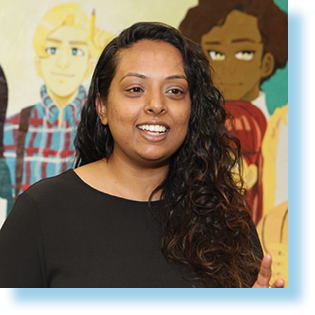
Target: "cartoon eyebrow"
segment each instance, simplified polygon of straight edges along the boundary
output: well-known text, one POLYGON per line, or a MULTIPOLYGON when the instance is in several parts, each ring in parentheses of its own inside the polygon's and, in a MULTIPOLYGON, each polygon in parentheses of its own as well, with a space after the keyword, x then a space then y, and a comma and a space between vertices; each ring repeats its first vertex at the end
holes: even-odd
MULTIPOLYGON (((232 43, 245 42, 249 42, 256 43, 256 41, 252 39, 248 38, 242 38, 238 39, 234 39, 231 41, 232 43)), ((205 44, 216 45, 222 44, 221 42, 217 41, 208 41, 206 42, 205 43, 205 44)), ((260 41, 259 43, 261 43, 260 41)))
POLYGON ((217 41, 208 41, 204 43, 207 44, 212 44, 210 45, 214 44, 212 45, 221 44, 221 42, 217 41))
POLYGON ((252 39, 248 38, 243 38, 239 39, 236 39, 232 40, 232 43, 239 42, 250 42, 255 43, 256 41, 252 39))
MULTIPOLYGON (((69 44, 72 45, 87 45, 87 43, 83 41, 70 41, 69 44)), ((50 41, 58 43, 62 43, 62 41, 58 39, 52 38, 47 38, 47 41, 50 41)))
POLYGON ((83 41, 70 41, 69 44, 74 45, 87 45, 87 43, 83 41))
POLYGON ((62 41, 57 39, 51 38, 47 38, 48 41, 52 41, 57 43, 61 43, 62 41))

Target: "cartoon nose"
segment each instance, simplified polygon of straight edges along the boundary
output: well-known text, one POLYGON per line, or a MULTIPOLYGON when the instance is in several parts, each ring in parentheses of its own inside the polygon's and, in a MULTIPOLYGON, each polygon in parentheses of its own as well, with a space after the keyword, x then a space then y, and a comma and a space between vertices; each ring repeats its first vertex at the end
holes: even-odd
POLYGON ((165 105, 165 101, 162 93, 158 92, 151 92, 153 93, 149 93, 148 96, 145 107, 144 109, 146 113, 150 114, 154 114, 159 115, 157 114, 165 113, 167 110, 167 106, 165 105))
POLYGON ((70 63, 68 58, 65 54, 61 54, 59 58, 57 59, 57 63, 56 61, 58 67, 62 69, 64 69, 68 67, 70 63))

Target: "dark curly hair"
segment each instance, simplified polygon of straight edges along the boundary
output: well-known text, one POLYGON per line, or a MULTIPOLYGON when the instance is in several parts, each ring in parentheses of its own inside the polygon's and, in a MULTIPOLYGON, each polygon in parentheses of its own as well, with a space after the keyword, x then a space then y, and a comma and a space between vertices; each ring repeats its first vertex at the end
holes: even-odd
POLYGON ((253 225, 246 207, 243 184, 240 175, 236 183, 234 172, 242 165, 239 140, 229 134, 225 126, 228 117, 222 104, 223 100, 218 90, 213 86, 208 61, 199 45, 186 38, 176 29, 160 23, 141 22, 136 24, 125 30, 108 44, 102 54, 95 69, 92 79, 87 101, 83 108, 75 142, 77 152, 76 167, 110 156, 113 150, 113 140, 108 126, 102 125, 95 108, 95 99, 98 92, 105 101, 108 97, 110 85, 119 61, 118 54, 122 49, 127 49, 141 40, 163 41, 170 44, 179 50, 183 59, 185 73, 188 81, 191 100, 191 114, 186 138, 176 153, 171 157, 167 176, 162 184, 153 191, 151 197, 158 191, 162 191, 162 205, 158 217, 162 224, 163 234, 161 241, 161 251, 168 261, 176 262, 180 268, 193 270, 199 280, 205 287, 249 287, 253 285, 257 275, 262 254, 252 242, 253 225))
POLYGON ((214 26, 224 24, 227 15, 233 10, 237 10, 257 17, 258 27, 261 34, 264 46, 264 53, 269 52, 275 57, 275 65, 272 73, 267 77, 262 79, 261 83, 271 77, 278 68, 285 68, 288 58, 288 18, 286 13, 280 10, 273 0, 199 0, 199 4, 188 11, 186 16, 180 24, 179 28, 182 33, 197 43, 201 43, 202 36, 210 31, 214 26))

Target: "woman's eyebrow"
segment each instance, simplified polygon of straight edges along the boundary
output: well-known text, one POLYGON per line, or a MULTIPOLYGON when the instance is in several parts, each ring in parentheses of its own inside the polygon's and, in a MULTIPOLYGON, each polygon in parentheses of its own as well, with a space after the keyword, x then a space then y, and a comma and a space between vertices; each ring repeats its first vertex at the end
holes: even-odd
POLYGON ((187 81, 187 80, 186 76, 182 75, 173 75, 168 77, 167 76, 166 80, 181 79, 183 79, 187 81))
MULTIPOLYGON (((144 75, 139 73, 128 73, 122 77, 120 81, 121 81, 127 77, 137 77, 143 79, 147 79, 147 76, 144 75)), ((172 75, 170 76, 169 76, 165 78, 166 80, 183 79, 187 81, 187 80, 186 76, 182 75, 172 75)))
POLYGON ((127 77, 137 77, 142 79, 146 79, 147 77, 145 75, 138 73, 128 73, 122 77, 120 81, 121 81, 127 77))

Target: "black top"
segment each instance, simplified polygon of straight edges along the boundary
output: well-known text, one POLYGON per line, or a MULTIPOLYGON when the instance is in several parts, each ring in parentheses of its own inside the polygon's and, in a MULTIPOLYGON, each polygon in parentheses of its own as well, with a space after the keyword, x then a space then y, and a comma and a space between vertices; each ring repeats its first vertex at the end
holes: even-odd
MULTIPOLYGON (((148 208, 148 203, 129 200, 109 195, 94 189, 82 181, 72 169, 60 175, 40 181, 32 186, 18 197, 15 205, 4 224, 0 232, 0 287, 186 287, 192 287, 192 283, 183 279, 175 265, 168 264, 160 251, 161 227, 154 215, 154 210, 160 201, 152 202, 152 209, 148 208)), ((261 248, 256 232, 254 231, 254 241, 257 247, 261 248)))

